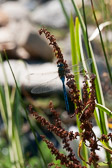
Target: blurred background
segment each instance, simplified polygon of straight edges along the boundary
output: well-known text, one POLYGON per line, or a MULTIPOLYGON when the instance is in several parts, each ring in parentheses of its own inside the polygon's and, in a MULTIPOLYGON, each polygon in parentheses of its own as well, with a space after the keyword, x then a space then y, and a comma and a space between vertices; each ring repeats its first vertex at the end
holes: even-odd
MULTIPOLYGON (((11 71, 5 57, 4 48, 9 60, 16 79, 20 88, 22 97, 26 106, 32 104, 38 112, 52 122, 52 115, 49 110, 48 106, 51 99, 55 107, 60 114, 63 124, 66 128, 71 130, 76 123, 75 119, 68 119, 62 90, 60 85, 55 87, 59 88, 53 92, 45 94, 32 94, 31 89, 36 86, 39 78, 38 74, 41 74, 45 72, 53 72, 57 70, 56 59, 54 56, 52 48, 48 45, 48 41, 45 39, 44 35, 40 36, 38 32, 39 29, 44 26, 55 36, 64 56, 68 64, 72 66, 70 34, 68 25, 59 0, 14 0, 10 1, 6 0, 0 0, 0 51, 2 58, 0 65, 0 109, 1 113, 0 118, 0 168, 19 167, 19 166, 12 165, 11 154, 13 156, 9 148, 11 139, 10 138, 10 130, 8 130, 9 123, 8 118, 12 117, 12 121, 16 121, 15 127, 17 128, 20 141, 22 154, 20 158, 24 158, 25 168, 35 168, 37 167, 42 168, 41 159, 38 153, 38 149, 26 118, 24 109, 21 104, 15 85, 15 82, 11 71), (37 76, 33 77, 29 74, 37 74, 37 76)), ((112 111, 112 106, 111 102, 112 98, 112 87, 109 78, 100 42, 99 35, 91 41, 99 73, 106 105, 112 111)), ((46 150, 45 158, 47 163, 54 159, 50 152, 40 138, 38 134, 45 134, 55 145, 57 147, 61 146, 58 139, 53 134, 48 132, 31 118, 31 122, 35 128, 40 147, 42 150, 46 150)), ((100 1, 95 0, 94 1, 97 17, 99 24, 110 21, 112 9, 112 2, 108 0, 105 0, 106 8, 105 10, 100 1), (108 12, 104 11, 108 9, 108 12)), ((108 55, 108 59, 112 70, 112 34, 112 28, 107 26, 102 32, 103 38, 108 55)), ((85 6, 89 38, 91 36, 96 28, 91 9, 90 0, 85 0, 85 6)), ((64 5, 69 17, 72 12, 72 14, 75 22, 76 14, 70 0, 63 0, 64 5)), ((75 0, 75 2, 82 13, 82 0, 75 0)), ((69 98, 71 113, 74 113, 73 105, 69 98)), ((45 79, 42 77, 40 83, 44 83, 45 79)), ((77 130, 77 127, 73 128, 77 130)))

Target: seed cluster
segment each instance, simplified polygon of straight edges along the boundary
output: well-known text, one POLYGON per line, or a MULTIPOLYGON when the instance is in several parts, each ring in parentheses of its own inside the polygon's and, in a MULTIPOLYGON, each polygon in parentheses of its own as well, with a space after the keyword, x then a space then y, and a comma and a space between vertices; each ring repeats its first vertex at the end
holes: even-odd
MULTIPOLYGON (((69 89, 69 95, 71 99, 71 100, 76 106, 74 113, 71 117, 73 117, 76 115, 78 115, 81 124, 80 127, 82 131, 81 132, 80 134, 79 132, 73 133, 71 130, 70 132, 66 130, 62 127, 61 120, 58 112, 55 110, 52 102, 49 103, 49 109, 53 116, 53 124, 52 124, 45 119, 45 118, 41 116, 34 110, 32 106, 29 106, 29 110, 30 112, 41 125, 46 127, 47 130, 54 133, 59 137, 61 138, 63 144, 63 148, 69 153, 67 155, 60 153, 58 149, 55 148, 54 144, 45 138, 45 136, 41 135, 41 137, 51 151, 51 152, 54 156, 55 154, 56 160, 60 160, 60 163, 68 168, 87 168, 84 166, 82 166, 80 162, 76 157, 70 145, 70 141, 77 139, 78 136, 80 136, 81 142, 82 142, 89 148, 90 152, 88 162, 84 160, 82 156, 81 155, 81 149, 82 143, 79 144, 79 157, 88 164, 91 165, 91 164, 96 168, 98 167, 99 156, 95 152, 100 149, 99 148, 98 142, 101 141, 108 142, 110 139, 112 143, 112 132, 107 135, 102 135, 101 138, 97 138, 93 130, 93 126, 91 122, 91 118, 93 115, 95 108, 95 98, 96 100, 95 93, 95 82, 94 84, 95 79, 95 75, 91 73, 90 80, 90 84, 91 86, 89 87, 87 82, 88 78, 86 74, 87 73, 85 73, 82 92, 83 92, 83 97, 81 101, 80 96, 80 92, 77 88, 76 82, 74 79, 74 75, 70 73, 70 71, 66 62, 63 57, 63 56, 54 36, 44 28, 41 29, 39 31, 40 36, 43 32, 44 33, 46 38, 50 41, 49 43, 53 48, 54 53, 57 59, 57 64, 59 63, 63 63, 64 67, 67 71, 68 73, 64 74, 67 79, 67 83, 66 83, 69 89), (88 143, 90 145, 87 145, 87 141, 88 143)), ((56 165, 53 163, 49 163, 48 167, 51 168, 49 167, 55 166, 55 168, 61 168, 60 166, 56 165)))
POLYGON ((61 122, 61 118, 60 120, 59 115, 54 108, 52 103, 51 101, 49 105, 51 113, 54 114, 54 124, 52 124, 49 122, 43 117, 39 115, 38 114, 38 113, 34 111, 33 107, 30 104, 29 109, 30 113, 32 114, 39 123, 41 123, 41 125, 47 127, 45 128, 51 132, 54 132, 56 135, 62 139, 63 147, 64 148, 68 151, 69 154, 67 156, 63 154, 62 154, 58 151, 59 150, 55 148, 52 142, 48 141, 45 137, 45 136, 42 135, 41 137, 51 151, 51 153, 55 155, 56 156, 56 160, 60 160, 62 165, 66 165, 66 167, 71 168, 82 168, 82 166, 81 166, 79 161, 76 158, 74 153, 73 152, 72 148, 70 146, 69 141, 71 141, 78 138, 76 137, 80 135, 77 131, 74 135, 72 131, 70 131, 70 132, 66 130, 63 127, 62 129, 61 122))

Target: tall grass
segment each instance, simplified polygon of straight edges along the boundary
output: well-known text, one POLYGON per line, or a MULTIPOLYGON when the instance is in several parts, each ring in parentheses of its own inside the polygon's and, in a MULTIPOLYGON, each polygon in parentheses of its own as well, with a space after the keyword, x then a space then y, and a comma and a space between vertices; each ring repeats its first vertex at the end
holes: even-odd
MULTIPOLYGON (((97 102, 103 106, 104 108, 105 106, 105 104, 102 89, 99 74, 97 68, 94 54, 92 49, 91 44, 89 41, 88 36, 87 24, 86 20, 86 16, 85 9, 84 0, 82 0, 83 14, 83 18, 82 17, 80 12, 76 5, 75 1, 71 0, 71 2, 74 8, 74 10, 79 20, 82 33, 88 56, 89 57, 91 58, 93 62, 92 67, 92 74, 93 72, 96 76, 96 80, 95 84, 96 90, 97 102), (84 21, 83 19, 84 18, 84 21)), ((80 41, 80 46, 78 42, 76 44, 76 42, 74 36, 74 28, 73 21, 69 21, 70 25, 71 38, 71 42, 72 60, 80 60, 81 57, 83 61, 84 57, 85 58, 82 46, 81 34, 79 30, 76 32, 79 32, 78 35, 76 33, 75 36, 81 36, 79 37, 80 41), (79 48, 77 51, 76 48, 79 48), (72 53, 74 52, 75 54, 72 53), (82 54, 77 54, 80 53, 82 54)), ((99 108, 99 111, 97 108, 94 114, 98 125, 101 131, 101 134, 107 134, 108 132, 107 117, 104 110, 105 109, 99 108)), ((104 53, 107 66, 110 78, 111 81, 111 73, 109 65, 107 59, 108 61, 107 56, 105 50, 104 44, 103 41, 101 34, 101 32, 98 25, 97 19, 95 13, 95 9, 94 11, 92 0, 91 1, 91 5, 94 17, 99 31, 101 42, 103 50, 104 53)), ((107 160, 109 164, 109 167, 111 167, 111 161, 109 153, 106 151, 107 160)), ((75 25, 76 27, 78 26, 76 25, 75 25)), ((76 40, 78 41, 78 39, 76 40)))
POLYGON ((17 127, 21 126, 17 124, 20 117, 18 111, 18 107, 16 106, 15 105, 16 102, 18 105, 19 106, 17 93, 15 89, 12 89, 12 92, 8 85, 7 79, 5 71, 3 64, 1 54, 0 57, 0 61, 1 63, 4 76, 4 80, 5 82, 4 87, 2 86, 0 86, 0 105, 1 113, 4 123, 8 138, 9 142, 9 153, 12 166, 12 168, 23 168, 24 166, 24 162, 22 149, 21 145, 20 136, 20 129, 17 127))
MULTIPOLYGON (((6 53, 5 53, 7 61, 15 81, 16 89, 15 88, 11 89, 8 85, 7 78, 2 59, 2 58, 0 54, 0 60, 5 80, 4 86, 0 86, 0 108, 2 117, 5 127, 8 138, 9 143, 8 150, 9 148, 10 163, 11 167, 14 168, 24 168, 25 166, 25 160, 24 155, 22 150, 21 139, 21 127, 19 122, 21 121, 21 116, 19 112, 18 106, 21 105, 23 108, 25 112, 26 118, 29 124, 35 139, 36 144, 39 151, 39 157, 41 161, 41 167, 47 168, 46 157, 45 159, 46 154, 42 150, 40 147, 40 143, 39 143, 36 135, 35 130, 30 120, 27 108, 21 96, 21 93, 19 88, 15 77, 9 61, 7 57, 6 53)), ((74 0, 70 0, 74 8, 74 10, 77 16, 75 22, 75 24, 72 15, 72 13, 70 19, 67 13, 62 0, 59 0, 61 6, 69 27, 71 40, 71 45, 72 63, 73 65, 79 63, 79 61, 82 61, 87 72, 89 72, 88 66, 86 65, 84 61, 86 57, 83 48, 82 40, 82 36, 83 34, 84 43, 86 47, 87 55, 88 57, 92 59, 92 68, 91 66, 92 71, 96 76, 95 89, 96 87, 96 95, 97 99, 95 104, 96 108, 94 114, 97 124, 100 129, 101 133, 106 135, 108 134, 107 115, 112 118, 112 113, 109 109, 105 107, 104 96, 103 98, 102 88, 99 75, 97 68, 94 54, 88 36, 88 30, 86 17, 84 0, 82 0, 83 14, 83 18, 79 10, 76 5, 74 0)), ((92 0, 91 1, 91 5, 96 24, 99 31, 99 33, 104 54, 107 66, 110 77, 110 81, 112 82, 112 76, 106 53, 105 47, 97 19, 96 14, 95 16, 95 11, 92 0)), ((80 141, 79 147, 79 151, 81 147, 82 149, 82 154, 83 158, 82 165, 86 166, 87 167, 91 167, 87 164, 88 162, 88 154, 89 156, 88 150, 85 144, 80 141)), ((108 166, 110 168, 112 167, 110 153, 112 153, 112 151, 111 147, 109 143, 104 143, 102 140, 102 146, 103 144, 105 150, 108 166)), ((82 98, 81 89, 80 85, 79 84, 79 77, 78 75, 75 79, 77 82, 77 87, 80 91, 80 98, 82 98)), ((82 132, 80 128, 81 124, 78 115, 76 116, 77 120, 77 125, 80 133, 82 132)), ((105 3, 106 2, 102 1, 103 9, 105 8, 105 3)), ((104 12, 104 16, 106 19, 106 16, 104 12)), ((50 110, 52 111, 53 106, 50 110)), ((55 127, 52 128, 55 130, 55 127)), ((47 141, 44 139, 43 137, 44 141, 47 141)), ((37 155, 37 159, 38 161, 38 157, 37 155)))
POLYGON ((7 61, 13 76, 16 86, 17 91, 19 96, 19 99, 21 104, 24 109, 26 116, 26 118, 30 126, 32 132, 34 136, 37 147, 39 151, 40 156, 41 154, 42 162, 41 160, 42 164, 43 165, 45 166, 43 167, 47 167, 46 161, 44 157, 43 153, 39 145, 39 144, 35 131, 29 118, 29 117, 28 113, 27 108, 21 96, 21 93, 17 83, 17 81, 15 77, 14 73, 12 69, 9 61, 7 55, 5 51, 6 61, 7 59, 7 61))

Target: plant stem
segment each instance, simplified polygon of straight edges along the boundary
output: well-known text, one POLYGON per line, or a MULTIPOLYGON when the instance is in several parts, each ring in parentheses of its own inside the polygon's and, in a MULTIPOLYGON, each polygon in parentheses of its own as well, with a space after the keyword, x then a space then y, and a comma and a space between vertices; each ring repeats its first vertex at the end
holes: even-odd
POLYGON ((106 52, 103 40, 101 32, 99 26, 96 16, 94 7, 93 2, 94 1, 90 0, 91 1, 91 5, 93 13, 94 18, 99 32, 101 43, 104 55, 107 67, 108 70, 111 83, 112 83, 112 75, 109 63, 108 61, 106 52))

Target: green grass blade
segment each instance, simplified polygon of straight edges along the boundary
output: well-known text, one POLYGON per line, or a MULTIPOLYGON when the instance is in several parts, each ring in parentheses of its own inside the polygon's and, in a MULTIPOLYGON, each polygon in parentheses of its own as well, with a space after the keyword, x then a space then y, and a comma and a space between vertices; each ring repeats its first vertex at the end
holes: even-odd
POLYGON ((7 110, 6 106, 5 97, 4 93, 3 88, 4 87, 0 86, 0 106, 2 118, 5 124, 6 130, 7 130, 8 121, 7 116, 7 110))
POLYGON ((23 108, 24 108, 26 115, 27 120, 29 124, 33 134, 35 138, 35 141, 37 145, 38 149, 43 160, 44 166, 46 168, 47 168, 47 165, 42 152, 40 148, 39 143, 37 138, 33 127, 29 118, 28 114, 27 109, 22 99, 20 90, 17 83, 16 79, 11 66, 7 56, 6 51, 5 53, 6 59, 7 61, 13 76, 16 86, 19 96, 20 100, 21 103, 23 108))
POLYGON ((76 58, 77 60, 76 54, 76 50, 75 41, 75 37, 74 24, 73 17, 71 13, 70 22, 70 35, 71 43, 71 47, 72 61, 72 66, 73 64, 77 64, 76 58))
POLYGON ((18 131, 16 124, 17 123, 13 124, 14 129, 13 127, 14 133, 14 142, 16 150, 18 154, 19 160, 18 161, 20 165, 21 168, 24 168, 24 163, 23 154, 21 148, 22 150, 21 145, 19 138, 18 131))
MULTIPOLYGON (((78 64, 81 56, 80 53, 81 55, 80 50, 79 35, 79 29, 80 25, 79 27, 79 21, 77 17, 75 23, 75 27, 74 29, 74 24, 72 15, 71 14, 70 23, 70 29, 71 45, 72 61, 72 65, 77 64, 78 64)), ((84 158, 85 161, 89 160, 88 159, 88 154, 86 146, 83 144, 82 147, 82 151, 84 158)), ((77 83, 77 88, 81 91, 80 85, 79 82, 79 75, 77 75, 77 79, 75 76, 75 80, 76 80, 78 84, 77 83)), ((81 132, 80 126, 80 122, 78 116, 76 116, 77 125, 80 132, 81 132)), ((86 163, 84 161, 83 164, 84 165, 87 167, 88 167, 86 163)), ((81 92, 80 93, 80 97, 82 97, 81 92)))
MULTIPOLYGON (((4 121, 6 125, 7 129, 7 132, 10 143, 9 150, 10 158, 12 163, 12 167, 17 168, 22 168, 20 163, 23 157, 22 156, 20 161, 19 154, 17 151, 16 141, 14 139, 14 126, 13 128, 14 124, 13 126, 14 121, 13 118, 13 114, 11 106, 11 98, 8 84, 7 79, 7 78, 4 66, 3 65, 2 58, 0 55, 0 61, 1 63, 4 76, 4 80, 5 78, 4 83, 5 81, 4 88, 4 93, 6 104, 6 110, 5 108, 6 112, 4 113, 7 113, 7 124, 4 119, 4 121)), ((21 155, 22 155, 21 147, 19 146, 20 147, 21 155)), ((18 133, 17 131, 17 133, 16 136, 18 133)), ((19 138, 18 141, 19 143, 19 138)))
MULTIPOLYGON (((89 72, 87 69, 87 68, 83 60, 85 59, 82 45, 81 32, 80 30, 79 33, 79 39, 80 47, 81 55, 81 59, 83 63, 84 69, 89 72)), ((99 114, 98 109, 97 110, 96 108, 94 113, 97 124, 99 127, 100 129, 100 122, 98 116, 98 112, 99 114)), ((90 85, 89 82, 88 85, 90 85)))
POLYGON ((12 111, 14 115, 13 116, 13 137, 16 148, 18 154, 19 160, 21 167, 22 168, 24 168, 24 161, 22 152, 21 148, 22 149, 20 140, 19 136, 20 138, 21 132, 20 133, 21 129, 21 125, 22 127, 21 119, 21 115, 19 110, 19 106, 20 104, 18 92, 17 93, 16 88, 13 88, 12 90, 11 97, 12 107, 12 111))
MULTIPOLYGON (((13 131, 12 118, 12 114, 10 100, 9 87, 8 89, 7 79, 4 67, 2 62, 2 58, 0 54, 0 60, 2 67, 3 72, 5 80, 4 88, 5 94, 6 103, 7 111, 7 122, 8 120, 7 126, 7 130, 8 136, 10 143, 9 149, 10 157, 12 163, 16 163, 16 159, 14 154, 13 145, 12 138, 13 140, 13 134, 12 129, 13 131)), ((15 167, 15 165, 12 166, 15 167)))

